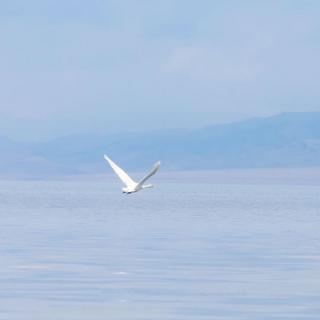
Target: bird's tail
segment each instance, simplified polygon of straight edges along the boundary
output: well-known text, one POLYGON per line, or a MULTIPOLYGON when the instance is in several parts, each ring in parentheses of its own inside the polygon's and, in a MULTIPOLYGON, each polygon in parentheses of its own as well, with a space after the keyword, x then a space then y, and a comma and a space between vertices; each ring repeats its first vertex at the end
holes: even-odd
POLYGON ((143 185, 142 187, 143 189, 148 188, 152 188, 155 186, 151 184, 146 184, 148 185, 143 185))

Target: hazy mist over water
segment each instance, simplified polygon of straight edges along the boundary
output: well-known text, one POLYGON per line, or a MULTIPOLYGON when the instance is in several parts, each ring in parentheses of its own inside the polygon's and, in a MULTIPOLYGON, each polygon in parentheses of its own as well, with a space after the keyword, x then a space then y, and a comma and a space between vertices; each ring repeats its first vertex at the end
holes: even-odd
POLYGON ((201 1, 168 0, 156 1, 11 0, 0 2, 0 299, 0 320, 320 320, 320 314, 320 58, 320 2, 283 0, 201 1), (161 160, 161 172, 151 179, 157 188, 130 195, 122 195, 120 185, 103 159, 104 153, 135 177, 141 177, 156 161, 161 160))
POLYGON ((209 183, 211 175, 188 182, 181 172, 174 180, 154 179, 157 188, 128 196, 121 194, 119 184, 99 180, 23 181, 2 181, 0 185, 0 256, 0 320, 40 320, 47 319, 78 320, 189 319, 256 319, 318 319, 320 314, 320 276, 320 236, 319 232, 320 214, 320 185, 299 185, 294 183, 244 184, 209 183))

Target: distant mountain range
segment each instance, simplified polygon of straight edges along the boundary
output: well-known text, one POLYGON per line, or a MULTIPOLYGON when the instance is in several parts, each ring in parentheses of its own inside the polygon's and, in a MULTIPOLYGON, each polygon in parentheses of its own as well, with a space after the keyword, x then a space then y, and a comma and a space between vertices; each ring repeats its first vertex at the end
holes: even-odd
POLYGON ((0 176, 5 177, 46 176, 105 173, 107 169, 103 159, 103 153, 107 154, 121 165, 132 170, 146 169, 158 160, 162 160, 163 170, 200 170, 233 168, 320 167, 320 112, 310 112, 306 113, 285 113, 266 118, 255 118, 239 122, 215 125, 199 129, 182 130, 169 130, 139 133, 130 133, 119 135, 71 135, 41 143, 25 143, 15 142, 5 137, 0 137, 0 176))

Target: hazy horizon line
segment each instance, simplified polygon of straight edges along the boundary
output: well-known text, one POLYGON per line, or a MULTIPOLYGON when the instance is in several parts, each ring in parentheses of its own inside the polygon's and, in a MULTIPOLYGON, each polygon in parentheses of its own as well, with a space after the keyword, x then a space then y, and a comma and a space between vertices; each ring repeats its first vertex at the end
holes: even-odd
POLYGON ((157 128, 153 130, 149 129, 143 130, 114 131, 88 131, 69 133, 48 137, 42 139, 38 137, 36 138, 11 137, 11 136, 3 134, 0 135, 0 138, 8 139, 12 142, 23 143, 42 143, 62 139, 67 137, 80 136, 101 136, 112 135, 119 138, 125 136, 132 134, 136 135, 140 134, 168 132, 187 131, 199 130, 216 126, 233 124, 240 123, 252 120, 266 119, 288 114, 310 114, 315 113, 319 114, 320 111, 315 110, 313 111, 288 111, 277 113, 271 115, 265 116, 256 116, 246 117, 240 120, 230 121, 226 121, 214 122, 211 124, 205 124, 201 126, 189 127, 181 127, 161 128, 157 128))

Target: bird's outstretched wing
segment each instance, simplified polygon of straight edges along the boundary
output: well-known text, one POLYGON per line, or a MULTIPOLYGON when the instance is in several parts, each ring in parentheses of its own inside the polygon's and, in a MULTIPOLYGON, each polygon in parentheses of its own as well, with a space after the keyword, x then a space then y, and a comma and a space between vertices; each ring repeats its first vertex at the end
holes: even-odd
POLYGON ((148 179, 152 176, 159 170, 160 166, 160 161, 158 161, 154 166, 152 170, 140 181, 139 181, 138 185, 141 186, 145 183, 147 179, 148 179))
POLYGON ((114 171, 124 184, 128 187, 128 186, 132 186, 136 185, 136 182, 133 181, 126 172, 114 163, 108 156, 104 155, 105 160, 106 160, 114 171))

